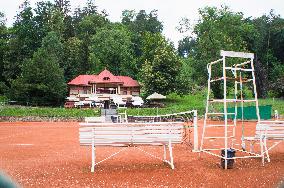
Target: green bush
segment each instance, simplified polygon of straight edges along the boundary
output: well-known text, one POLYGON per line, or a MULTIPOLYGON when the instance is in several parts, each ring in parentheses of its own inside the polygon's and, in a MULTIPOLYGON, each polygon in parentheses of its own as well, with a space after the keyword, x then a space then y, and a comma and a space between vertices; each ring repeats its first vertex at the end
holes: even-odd
POLYGON ((70 109, 60 108, 40 107, 20 107, 8 106, 4 106, 1 112, 1 116, 15 116, 20 117, 29 116, 48 117, 83 117, 98 116, 99 114, 99 110, 89 109, 78 109, 74 108, 70 109))
POLYGON ((5 96, 1 96, 0 94, 0 102, 7 102, 8 100, 9 99, 5 96))

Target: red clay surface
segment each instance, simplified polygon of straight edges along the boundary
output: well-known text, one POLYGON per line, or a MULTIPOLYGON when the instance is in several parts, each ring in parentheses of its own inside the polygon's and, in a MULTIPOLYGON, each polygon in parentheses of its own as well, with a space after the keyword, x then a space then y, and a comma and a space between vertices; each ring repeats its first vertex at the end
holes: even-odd
MULTIPOLYGON (((261 159, 241 159, 236 161, 233 169, 226 170, 220 169, 220 159, 216 157, 203 153, 199 158, 199 154, 191 152, 191 148, 187 144, 175 145, 173 150, 175 166, 175 170, 172 170, 160 160, 150 157, 135 148, 130 148, 122 152, 116 156, 98 165, 94 173, 90 173, 91 157, 91 147, 80 147, 78 139, 78 123, 66 123, 18 122, 20 123, 0 122, 0 169, 9 175, 23 187, 166 187, 277 187, 284 179, 284 141, 270 152, 271 162, 261 166, 261 159)), ((97 160, 101 160, 122 148, 114 147, 97 147, 97 160)), ((162 157, 163 152, 162 147, 145 146, 142 149, 162 157)), ((246 130, 253 134, 255 127, 255 123, 246 123, 246 130)), ((210 143, 219 148, 222 142, 207 141, 206 144, 210 143)), ((237 130, 237 137, 240 138, 240 130, 237 130)), ((202 126, 201 120, 198 125, 202 126)))

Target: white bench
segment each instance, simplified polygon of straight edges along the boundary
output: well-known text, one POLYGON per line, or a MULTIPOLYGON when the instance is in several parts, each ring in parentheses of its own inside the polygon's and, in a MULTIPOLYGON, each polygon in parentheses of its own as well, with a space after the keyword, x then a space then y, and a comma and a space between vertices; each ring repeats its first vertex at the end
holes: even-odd
POLYGON ((170 165, 172 169, 174 169, 172 145, 177 144, 182 142, 183 132, 184 127, 182 122, 160 122, 158 123, 114 123, 116 124, 108 123, 101 124, 91 123, 80 123, 79 134, 80 145, 85 146, 92 146, 92 161, 91 172, 94 172, 95 166, 96 165, 110 158, 129 147, 134 147, 141 151, 142 151, 151 156, 157 158, 159 158, 145 151, 137 146, 155 145, 157 146, 162 145, 164 148, 164 155, 162 160, 170 165), (99 162, 95 163, 95 152, 96 146, 124 146, 124 148, 103 160, 99 162), (169 160, 167 160, 167 146, 169 153, 169 160))
POLYGON ((256 133, 254 137, 244 137, 244 140, 250 141, 251 146, 250 149, 251 153, 253 150, 253 146, 256 141, 258 141, 260 142, 260 146, 262 158, 263 165, 264 163, 264 155, 268 156, 267 157, 268 162, 270 162, 269 153, 267 153, 281 142, 284 141, 284 121, 261 121, 257 123, 256 128, 256 133), (275 141, 272 145, 268 147, 267 144, 267 140, 271 140, 275 141))
POLYGON ((98 117, 85 117, 85 122, 88 123, 104 123, 106 121, 105 116, 100 116, 98 117))

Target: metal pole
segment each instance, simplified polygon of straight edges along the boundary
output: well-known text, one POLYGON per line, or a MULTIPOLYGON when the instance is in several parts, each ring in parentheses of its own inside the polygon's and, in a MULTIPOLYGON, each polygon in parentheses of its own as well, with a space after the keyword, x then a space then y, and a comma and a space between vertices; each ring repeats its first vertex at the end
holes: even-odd
POLYGON ((210 87, 211 71, 211 64, 209 64, 207 65, 208 75, 208 88, 207 93, 206 110, 204 119, 204 123, 203 127, 202 136, 200 148, 200 152, 201 151, 203 150, 203 146, 205 133, 206 126, 207 116, 209 104, 209 99, 210 99, 209 97, 211 88, 210 87))
MULTIPOLYGON (((237 97, 238 93, 238 85, 237 78, 238 76, 236 68, 234 71, 235 81, 235 92, 234 96, 235 94, 235 100, 237 101, 238 99, 238 95, 237 97)), ((237 118, 238 112, 237 114, 237 109, 238 105, 237 107, 237 102, 235 102, 234 106, 235 106, 234 122, 233 133, 234 138, 235 136, 235 131, 237 123, 237 118)), ((237 66, 238 65, 235 65, 235 69, 237 66)), ((233 143, 231 144, 232 146, 233 148, 233 143)))
POLYGON ((192 151, 197 152, 198 152, 198 130, 197 119, 198 121, 197 114, 197 110, 195 110, 193 111, 194 115, 193 123, 194 129, 194 150, 192 151))
POLYGON ((241 118, 242 124, 242 139, 241 137, 242 141, 242 145, 243 149, 245 148, 244 143, 244 105, 243 92, 243 88, 242 77, 242 73, 240 70, 240 87, 241 101, 241 105, 242 113, 241 111, 242 115, 241 113, 242 119, 241 118))
POLYGON ((227 99, 226 95, 227 91, 226 80, 226 68, 225 70, 226 65, 225 60, 225 56, 223 56, 223 70, 224 86, 224 95, 223 93, 224 101, 224 110, 225 126, 225 169, 227 169, 227 149, 228 145, 227 130, 228 126, 227 128, 228 119, 227 114, 228 116, 227 111, 227 99))
POLYGON ((253 62, 253 58, 251 58, 251 63, 252 73, 253 81, 254 91, 255 99, 256 107, 256 111, 257 115, 256 113, 258 120, 259 123, 260 119, 259 108, 258 99, 256 87, 255 75, 255 71, 253 62))

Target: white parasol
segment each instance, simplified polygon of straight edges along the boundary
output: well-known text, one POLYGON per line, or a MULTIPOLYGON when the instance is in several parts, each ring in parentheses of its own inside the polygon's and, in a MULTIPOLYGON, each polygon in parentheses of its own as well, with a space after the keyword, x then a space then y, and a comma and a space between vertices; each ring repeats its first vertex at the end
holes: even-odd
POLYGON ((166 96, 160 94, 155 92, 155 93, 152 94, 147 97, 146 99, 150 100, 154 99, 152 100, 157 99, 166 99, 166 96))

